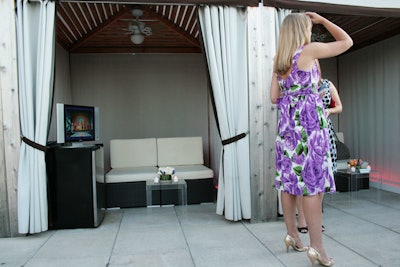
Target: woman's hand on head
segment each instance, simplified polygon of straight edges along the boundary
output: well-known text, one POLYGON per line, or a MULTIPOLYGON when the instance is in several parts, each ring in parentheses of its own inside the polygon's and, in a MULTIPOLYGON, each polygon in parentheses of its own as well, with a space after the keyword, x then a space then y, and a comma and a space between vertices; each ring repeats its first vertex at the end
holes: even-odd
POLYGON ((306 12, 305 14, 310 17, 311 20, 313 24, 320 24, 322 22, 323 18, 323 17, 318 14, 314 12, 306 12))

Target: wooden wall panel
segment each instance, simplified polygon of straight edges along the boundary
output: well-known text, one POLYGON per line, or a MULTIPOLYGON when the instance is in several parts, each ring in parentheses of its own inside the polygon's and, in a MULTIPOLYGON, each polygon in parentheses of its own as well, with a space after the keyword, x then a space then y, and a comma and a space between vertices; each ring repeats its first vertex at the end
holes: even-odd
POLYGON ((0 36, 2 37, 0 45, 0 101, 0 120, 2 127, 0 131, 0 237, 18 236, 17 203, 17 184, 20 144, 19 110, 18 97, 17 58, 16 55, 16 39, 14 9, 15 11, 14 1, 0 1, 0 16, 3 20, 0 24, 0 36))
POLYGON ((277 112, 270 100, 269 93, 272 71, 272 59, 275 53, 275 41, 274 18, 273 9, 250 9, 249 12, 249 76, 249 102, 250 156, 251 188, 252 222, 257 222, 273 220, 277 220, 277 191, 273 188, 275 177, 275 143, 277 119, 277 112), (268 16, 262 12, 269 12, 268 16))

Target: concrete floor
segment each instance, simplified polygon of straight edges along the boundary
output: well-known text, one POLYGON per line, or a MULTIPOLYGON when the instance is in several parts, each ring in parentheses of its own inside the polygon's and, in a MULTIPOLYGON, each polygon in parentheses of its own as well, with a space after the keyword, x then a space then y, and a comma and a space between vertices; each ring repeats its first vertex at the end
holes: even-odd
MULTIPOLYGON (((301 253, 291 250, 287 254, 283 241, 286 230, 282 217, 277 221, 261 223, 237 222, 230 222, 215 213, 216 205, 212 204, 108 210, 102 224, 98 228, 90 229, 55 230, 25 237, 7 238, 0 238, 0 266, 80 267, 121 266, 179 266, 186 267, 195 266, 200 267, 219 266, 284 266, 293 267, 312 266, 305 252, 301 253)), ((326 230, 323 235, 325 246, 329 256, 335 258, 335 266, 360 266, 364 267, 375 266, 400 266, 400 195, 372 188, 356 192, 340 193, 326 196, 324 202, 324 223, 326 230)), ((305 245, 309 243, 308 235, 301 235, 305 245)))

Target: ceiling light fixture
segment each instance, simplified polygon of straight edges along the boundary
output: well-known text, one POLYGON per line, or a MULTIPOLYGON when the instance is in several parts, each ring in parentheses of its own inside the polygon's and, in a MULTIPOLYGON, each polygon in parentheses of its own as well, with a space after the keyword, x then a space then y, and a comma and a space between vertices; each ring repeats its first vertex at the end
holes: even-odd
POLYGON ((136 33, 132 35, 131 36, 130 38, 132 43, 137 44, 142 44, 144 40, 144 36, 143 35, 139 33, 136 33))

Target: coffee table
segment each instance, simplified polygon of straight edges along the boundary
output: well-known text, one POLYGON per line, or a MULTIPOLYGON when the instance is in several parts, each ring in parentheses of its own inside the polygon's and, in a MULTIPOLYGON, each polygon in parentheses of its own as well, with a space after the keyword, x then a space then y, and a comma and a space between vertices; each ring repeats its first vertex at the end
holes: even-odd
POLYGON ((153 203, 153 197, 155 194, 159 194, 159 205, 170 204, 174 203, 168 203, 168 201, 174 202, 171 200, 171 196, 177 194, 177 205, 187 205, 187 187, 186 183, 184 179, 180 179, 176 182, 171 180, 167 181, 160 181, 156 183, 152 180, 146 180, 146 202, 147 206, 153 206, 158 204, 153 203))

